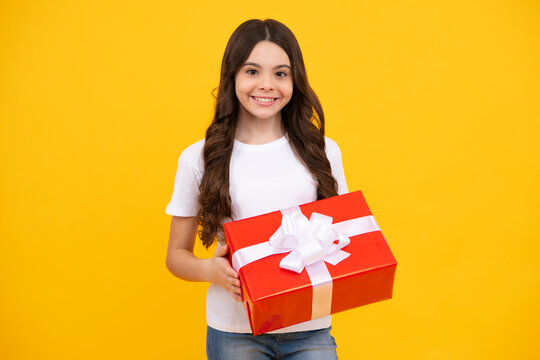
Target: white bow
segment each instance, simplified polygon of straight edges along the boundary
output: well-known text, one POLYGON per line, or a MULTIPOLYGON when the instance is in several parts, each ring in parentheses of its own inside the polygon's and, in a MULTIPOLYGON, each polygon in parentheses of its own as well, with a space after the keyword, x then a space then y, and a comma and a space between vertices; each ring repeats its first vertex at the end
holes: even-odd
POLYGON ((302 272, 305 267, 320 261, 324 261, 333 265, 337 264, 349 256, 350 254, 340 249, 350 244, 350 239, 337 231, 332 224, 333 218, 319 213, 313 212, 309 221, 300 211, 294 211, 289 213, 283 214, 281 225, 275 233, 270 237, 269 241, 271 246, 280 252, 292 251, 280 261, 280 267, 298 273, 302 272), (334 243, 337 239, 338 243, 334 243))

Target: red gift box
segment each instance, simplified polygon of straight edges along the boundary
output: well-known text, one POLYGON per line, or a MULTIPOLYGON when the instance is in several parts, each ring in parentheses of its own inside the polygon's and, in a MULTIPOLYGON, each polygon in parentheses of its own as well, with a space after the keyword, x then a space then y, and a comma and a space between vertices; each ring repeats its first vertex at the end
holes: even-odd
POLYGON ((357 191, 305 204, 298 207, 269 213, 224 224, 225 236, 230 250, 231 262, 238 272, 242 284, 245 307, 253 334, 257 335, 320 317, 379 301, 392 298, 393 281, 397 263, 361 192, 357 191), (284 249, 283 243, 294 244, 292 251, 284 249))

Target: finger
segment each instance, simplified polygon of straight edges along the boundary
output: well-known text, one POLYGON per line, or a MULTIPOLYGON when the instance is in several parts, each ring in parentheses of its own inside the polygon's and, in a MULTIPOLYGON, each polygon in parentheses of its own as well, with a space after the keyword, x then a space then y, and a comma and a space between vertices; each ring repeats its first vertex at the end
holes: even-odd
POLYGON ((225 271, 225 274, 229 277, 234 279, 238 279, 239 278, 238 274, 233 268, 229 266, 225 271))
POLYGON ((229 291, 238 294, 242 294, 242 288, 239 282, 233 281, 235 282, 230 282, 227 284, 228 288, 229 291))
POLYGON ((235 286, 237 287, 241 287, 241 283, 239 279, 230 277, 228 280, 230 284, 235 286))
POLYGON ((229 287, 231 291, 235 293, 240 294, 242 293, 242 291, 241 287, 231 284, 230 283, 229 287))
POLYGON ((226 244, 223 245, 219 244, 218 245, 215 251, 214 256, 220 257, 225 256, 228 252, 228 245, 226 244))
POLYGON ((234 291, 229 291, 230 295, 237 301, 242 302, 243 300, 243 298, 242 293, 232 292, 234 291))

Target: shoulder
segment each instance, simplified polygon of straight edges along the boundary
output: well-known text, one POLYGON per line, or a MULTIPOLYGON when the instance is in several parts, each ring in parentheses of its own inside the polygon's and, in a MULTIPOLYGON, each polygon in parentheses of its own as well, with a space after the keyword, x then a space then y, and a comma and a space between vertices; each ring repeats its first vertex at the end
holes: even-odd
POLYGON ((203 148, 205 143, 205 139, 201 139, 185 148, 180 155, 179 159, 179 163, 184 161, 194 168, 197 172, 201 172, 204 167, 203 156, 203 148))
POLYGON ((183 150, 181 156, 183 156, 191 160, 195 160, 200 157, 202 157, 202 151, 205 143, 205 139, 202 139, 190 145, 183 150))
POLYGON ((333 140, 327 137, 325 137, 325 144, 327 157, 333 157, 341 154, 338 144, 333 140))

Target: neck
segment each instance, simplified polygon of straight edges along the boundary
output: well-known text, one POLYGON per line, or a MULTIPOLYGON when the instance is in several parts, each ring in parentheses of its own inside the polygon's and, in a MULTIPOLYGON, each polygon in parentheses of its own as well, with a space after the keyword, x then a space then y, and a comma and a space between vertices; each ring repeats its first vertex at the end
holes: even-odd
POLYGON ((235 136, 238 141, 248 144, 253 144, 253 145, 269 143, 282 137, 285 133, 281 121, 281 113, 278 113, 273 117, 265 119, 256 118, 241 107, 239 113, 235 136))

